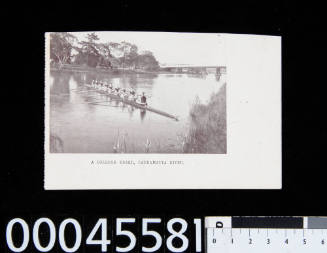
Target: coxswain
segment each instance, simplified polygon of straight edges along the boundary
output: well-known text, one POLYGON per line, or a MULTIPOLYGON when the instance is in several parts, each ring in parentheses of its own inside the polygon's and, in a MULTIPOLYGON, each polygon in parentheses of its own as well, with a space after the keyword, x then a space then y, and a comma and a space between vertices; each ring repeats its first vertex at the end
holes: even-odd
POLYGON ((141 101, 142 104, 147 105, 147 99, 145 95, 145 92, 142 92, 141 101))

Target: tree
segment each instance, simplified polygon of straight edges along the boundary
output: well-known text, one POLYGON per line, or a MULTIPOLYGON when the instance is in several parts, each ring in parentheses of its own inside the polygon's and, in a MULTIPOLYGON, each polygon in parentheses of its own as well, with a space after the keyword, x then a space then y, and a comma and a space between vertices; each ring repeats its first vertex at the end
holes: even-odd
POLYGON ((114 57, 111 54, 111 43, 99 43, 98 46, 99 53, 100 55, 99 64, 106 67, 111 68, 112 68, 112 62, 114 57))
POLYGON ((61 68, 63 64, 64 64, 70 61, 72 50, 74 48, 74 44, 77 39, 75 36, 69 33, 65 32, 60 32, 62 33, 50 33, 50 59, 51 59, 55 62, 59 63, 59 68, 61 68))
POLYGON ((120 58, 122 65, 123 69, 124 68, 127 66, 135 68, 135 63, 138 56, 138 47, 135 45, 131 43, 123 41, 124 42, 121 42, 117 48, 121 51, 121 55, 122 55, 120 58))
POLYGON ((156 70, 159 68, 159 64, 158 62, 153 55, 152 52, 148 51, 143 51, 142 54, 138 56, 137 61, 137 67, 142 69, 149 70, 156 70))
POLYGON ((64 63, 70 63, 72 59, 75 64, 82 65, 86 64, 86 65, 91 67, 102 66, 109 68, 115 67, 130 68, 134 69, 139 68, 149 70, 157 70, 160 66, 151 51, 147 51, 138 52, 138 47, 131 43, 124 41, 120 43, 112 42, 100 43, 98 35, 94 32, 87 34, 85 40, 78 42, 76 37, 69 33, 50 33, 50 49, 51 53, 50 56, 53 61, 59 63, 61 67, 64 63), (74 51, 78 53, 74 55, 74 51))
POLYGON ((100 57, 99 47, 96 41, 99 40, 98 36, 93 32, 94 33, 87 34, 86 39, 87 37, 87 41, 82 41, 78 43, 81 45, 81 49, 79 51, 80 54, 79 59, 84 59, 85 63, 89 66, 94 67, 96 67, 98 63, 98 61, 100 57))

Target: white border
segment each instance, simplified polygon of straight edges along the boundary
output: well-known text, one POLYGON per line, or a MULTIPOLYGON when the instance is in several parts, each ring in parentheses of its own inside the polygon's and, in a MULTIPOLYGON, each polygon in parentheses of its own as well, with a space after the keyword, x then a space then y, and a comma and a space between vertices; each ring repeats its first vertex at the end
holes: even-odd
MULTIPOLYGON (((62 154, 49 154, 49 87, 45 84, 45 178, 44 185, 45 189, 281 189, 281 68, 281 37, 275 36, 220 34, 226 46, 227 72, 227 155, 203 154, 62 154), (140 160, 149 160, 182 161, 183 165, 144 165, 138 164, 130 166, 117 164, 113 165, 104 164, 100 165, 91 165, 91 160, 105 160, 132 160, 136 162, 140 160)), ((49 33, 46 33, 46 57, 49 55, 49 33)), ((49 79, 49 60, 46 58, 46 84, 49 79)), ((201 36, 200 33, 193 36, 201 36)))

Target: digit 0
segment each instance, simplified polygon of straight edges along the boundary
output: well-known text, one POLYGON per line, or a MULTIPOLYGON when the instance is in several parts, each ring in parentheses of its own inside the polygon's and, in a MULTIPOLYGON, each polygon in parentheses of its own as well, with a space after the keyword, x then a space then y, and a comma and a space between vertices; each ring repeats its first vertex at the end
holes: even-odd
POLYGON ((24 251, 27 247, 29 242, 29 229, 28 225, 23 219, 19 218, 14 218, 16 219, 12 219, 8 224, 6 230, 6 238, 7 244, 10 250, 14 252, 20 252, 24 251), (13 242, 12 233, 12 231, 13 227, 16 223, 20 225, 23 231, 23 241, 20 247, 16 247, 13 242))
POLYGON ((81 244, 81 240, 82 236, 81 227, 78 221, 74 219, 70 218, 67 219, 66 219, 60 224, 59 231, 59 243, 63 251, 68 252, 76 252, 79 248, 81 244), (68 224, 71 223, 74 227, 76 235, 75 243, 73 247, 69 248, 66 243, 65 236, 65 231, 67 224, 68 224))
POLYGON ((42 252, 47 252, 51 250, 54 246, 56 237, 56 231, 54 223, 49 219, 47 218, 39 218, 35 223, 33 229, 33 241, 36 248, 38 250, 42 252), (39 235, 39 228, 42 223, 46 223, 48 225, 50 232, 50 237, 48 245, 45 247, 44 247, 40 244, 39 235))

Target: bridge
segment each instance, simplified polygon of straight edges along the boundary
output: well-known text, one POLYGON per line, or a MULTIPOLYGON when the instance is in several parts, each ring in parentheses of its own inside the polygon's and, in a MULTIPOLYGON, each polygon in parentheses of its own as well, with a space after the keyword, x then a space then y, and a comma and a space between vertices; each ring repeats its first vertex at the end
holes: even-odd
POLYGON ((160 64, 160 70, 175 73, 185 73, 202 74, 206 74, 213 73, 218 75, 226 73, 226 66, 203 66, 199 65, 183 64, 160 64))

